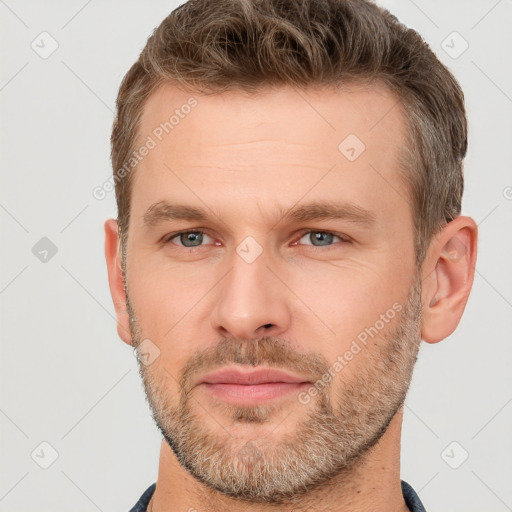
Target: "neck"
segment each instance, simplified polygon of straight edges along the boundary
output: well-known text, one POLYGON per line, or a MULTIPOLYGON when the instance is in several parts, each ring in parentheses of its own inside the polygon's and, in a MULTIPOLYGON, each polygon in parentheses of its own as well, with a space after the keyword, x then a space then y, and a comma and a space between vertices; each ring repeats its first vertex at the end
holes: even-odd
POLYGON ((315 488, 298 502, 287 504, 266 504, 245 502, 223 495, 199 482, 180 465, 174 453, 164 439, 161 448, 158 478, 155 492, 148 508, 148 512, 162 512, 170 510, 225 512, 237 512, 242 508, 247 512, 280 512, 312 510, 326 512, 361 512, 369 510, 376 512, 409 512, 402 495, 400 480, 400 440, 403 411, 401 408, 391 422, 387 430, 376 445, 372 448, 349 470, 315 488))

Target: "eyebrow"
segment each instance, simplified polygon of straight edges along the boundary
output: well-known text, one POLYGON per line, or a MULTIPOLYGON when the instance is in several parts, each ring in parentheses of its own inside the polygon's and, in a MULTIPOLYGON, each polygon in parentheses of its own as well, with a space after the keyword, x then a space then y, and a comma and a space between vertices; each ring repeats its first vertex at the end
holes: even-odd
POLYGON ((286 212, 282 216, 282 220, 289 220, 298 222, 302 222, 326 220, 345 220, 360 224, 369 226, 375 223, 376 218, 374 213, 350 202, 344 203, 339 203, 331 201, 316 201, 295 207, 286 212))
POLYGON ((143 219, 144 226, 153 227, 163 222, 170 220, 203 221, 207 221, 208 217, 204 210, 198 208, 185 205, 173 204, 166 201, 161 201, 151 205, 144 214, 143 219))
MULTIPOLYGON (((369 227, 376 222, 376 218, 374 213, 350 202, 344 203, 339 203, 331 201, 315 201, 309 203, 296 206, 288 210, 282 207, 278 208, 279 220, 276 224, 286 221, 305 222, 327 220, 345 220, 369 227)), ((167 201, 161 201, 151 205, 143 216, 143 222, 146 227, 154 227, 165 221, 176 220, 203 222, 207 221, 211 216, 206 210, 191 206, 171 203, 167 201)))

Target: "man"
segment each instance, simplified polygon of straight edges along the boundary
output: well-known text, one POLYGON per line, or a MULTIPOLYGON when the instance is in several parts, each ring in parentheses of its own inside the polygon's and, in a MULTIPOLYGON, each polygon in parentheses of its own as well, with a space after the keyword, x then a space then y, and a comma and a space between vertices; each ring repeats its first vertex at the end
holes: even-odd
POLYGON ((112 156, 119 218, 105 221, 107 266, 120 337, 137 350, 140 370, 156 424, 163 435, 157 483, 145 492, 132 511, 392 511, 425 510, 414 489, 400 478, 400 441, 403 406, 421 340, 436 344, 454 331, 461 317, 473 282, 477 234, 475 221, 460 214, 467 135, 463 95, 457 83, 416 32, 403 27, 391 14, 369 2, 344 0, 194 0, 173 11, 156 30, 121 84, 112 136, 112 156))

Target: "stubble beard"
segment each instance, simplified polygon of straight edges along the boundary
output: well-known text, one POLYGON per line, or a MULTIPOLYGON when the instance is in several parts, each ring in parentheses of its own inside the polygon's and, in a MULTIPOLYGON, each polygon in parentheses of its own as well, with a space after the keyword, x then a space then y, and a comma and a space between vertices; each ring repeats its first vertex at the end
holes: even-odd
MULTIPOLYGON (((179 405, 173 406, 168 383, 176 385, 171 375, 157 365, 146 366, 139 361, 139 369, 156 424, 182 466, 195 478, 213 490, 246 502, 275 504, 296 503, 307 493, 344 473, 348 475, 385 433, 391 421, 403 404, 409 387, 420 344, 421 300, 421 280, 417 277, 395 328, 361 350, 349 364, 357 365, 349 381, 338 379, 323 387, 307 406, 297 402, 292 412, 305 410, 293 431, 283 434, 279 431, 279 443, 272 439, 272 433, 286 417, 277 421, 283 414, 279 405, 237 406, 226 404, 216 407, 223 412, 218 421, 206 411, 211 404, 201 404, 190 387, 191 377, 206 369, 214 369, 227 364, 263 365, 293 370, 321 378, 331 365, 319 354, 299 354, 281 340, 265 337, 258 340, 241 340, 224 339, 214 347, 197 352, 187 363, 179 378, 179 405), (249 440, 234 437, 228 430, 231 422, 263 424, 269 422, 269 434, 249 440)), ((127 299, 134 347, 138 346, 142 338, 133 309, 127 299)))

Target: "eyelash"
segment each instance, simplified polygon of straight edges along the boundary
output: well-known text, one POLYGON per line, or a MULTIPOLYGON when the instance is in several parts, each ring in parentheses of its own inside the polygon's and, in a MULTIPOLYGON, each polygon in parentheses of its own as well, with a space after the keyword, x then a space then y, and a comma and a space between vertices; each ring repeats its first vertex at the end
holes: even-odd
MULTIPOLYGON (((300 235, 297 241, 292 244, 297 245, 300 240, 306 235, 312 233, 320 233, 330 235, 337 237, 342 241, 337 243, 349 243, 350 239, 346 235, 338 234, 334 232, 318 230, 319 229, 314 230, 310 229, 301 231, 300 235)), ((170 243, 175 238, 185 234, 196 233, 205 235, 210 236, 205 231, 199 230, 187 230, 174 233, 167 236, 162 240, 164 244, 170 243)), ((307 246, 317 249, 330 249, 334 247, 334 242, 332 245, 324 246, 315 246, 311 244, 300 244, 307 246)), ((185 249, 190 249, 188 250, 204 247, 204 245, 201 245, 193 247, 188 247, 176 244, 172 244, 185 249)))

